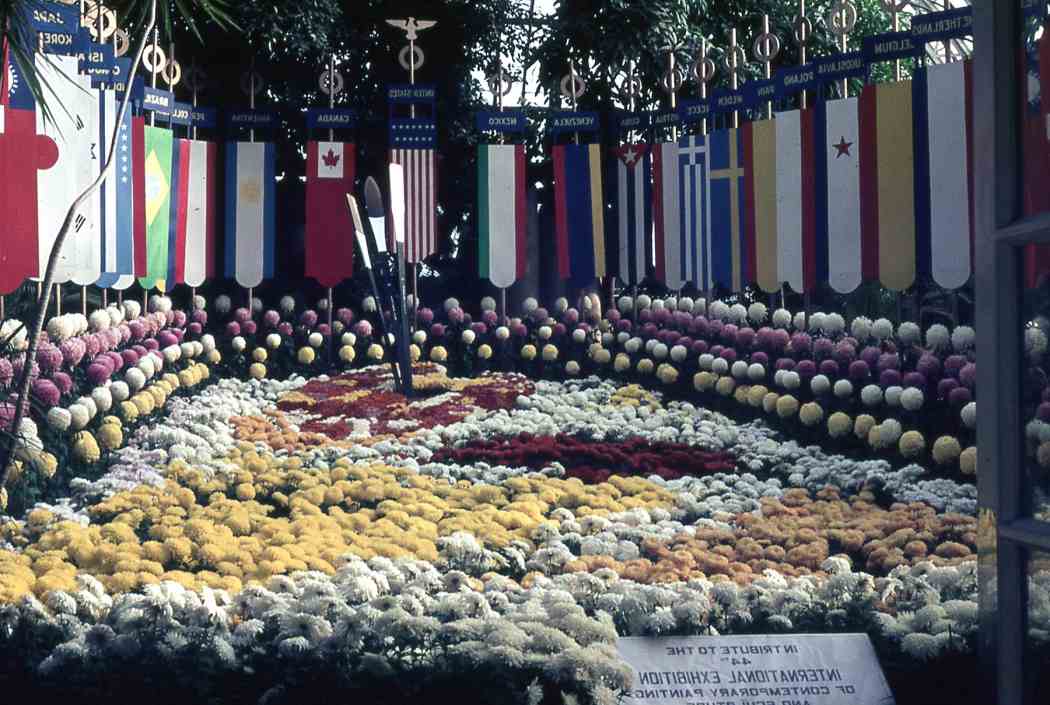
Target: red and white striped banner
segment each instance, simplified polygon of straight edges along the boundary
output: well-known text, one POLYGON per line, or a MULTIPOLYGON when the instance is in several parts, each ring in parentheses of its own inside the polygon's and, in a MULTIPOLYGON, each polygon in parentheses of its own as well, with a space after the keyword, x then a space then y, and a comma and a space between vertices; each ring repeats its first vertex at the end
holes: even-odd
POLYGON ((402 165, 404 170, 405 184, 406 241, 405 252, 406 261, 410 263, 420 262, 437 251, 436 202, 437 185, 436 180, 436 152, 431 149, 396 149, 391 151, 391 163, 402 165))

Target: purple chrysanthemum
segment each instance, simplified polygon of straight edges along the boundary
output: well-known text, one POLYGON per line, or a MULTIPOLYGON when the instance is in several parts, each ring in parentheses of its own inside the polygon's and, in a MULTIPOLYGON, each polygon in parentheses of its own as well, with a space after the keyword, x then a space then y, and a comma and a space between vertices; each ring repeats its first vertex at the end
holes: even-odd
POLYGON ((257 323, 253 320, 248 320, 243 323, 242 326, 243 333, 246 335, 254 335, 257 333, 258 327, 257 323))
POLYGON ((899 356, 894 353, 885 353, 879 356, 877 363, 877 368, 879 372, 890 370, 899 370, 900 364, 899 356))
POLYGON ((959 387, 957 380, 953 378, 946 378, 939 381, 937 388, 938 399, 947 400, 953 390, 959 387))
POLYGON ((61 395, 59 389, 51 380, 45 379, 37 379, 32 386, 32 394, 34 399, 42 406, 47 409, 55 406, 59 403, 61 395))
POLYGON ((885 388, 893 386, 900 386, 901 382, 901 375, 899 371, 894 369, 885 369, 880 372, 879 377, 879 382, 882 387, 885 388))
POLYGON ((234 321, 230 321, 226 326, 226 333, 227 337, 235 337, 241 335, 241 326, 238 322, 234 321))
POLYGON ((464 313, 462 309, 458 307, 452 307, 447 313, 449 321, 454 324, 462 324, 464 319, 464 313))
POLYGON ((849 376, 852 381, 860 381, 867 380, 870 375, 870 366, 865 360, 861 359, 862 360, 856 360, 849 365, 849 376))
POLYGON ((830 379, 834 379, 838 377, 840 369, 839 363, 833 359, 826 359, 821 362, 819 368, 820 374, 826 375, 830 379))
POLYGON ((294 331, 293 327, 291 323, 287 321, 282 321, 278 326, 278 332, 283 336, 287 337, 292 336, 294 331))
POLYGON ((157 340, 161 348, 165 348, 177 344, 177 337, 170 331, 165 330, 159 333, 157 337, 157 340))
POLYGON ((692 343, 691 347, 693 354, 700 355, 708 352, 708 345, 706 341, 702 340, 697 340, 692 343))
POLYGON ((800 360, 795 368, 795 370, 803 380, 808 380, 815 376, 817 372, 817 367, 815 361, 808 359, 800 360))
POLYGON ((972 395, 969 389, 960 386, 952 390, 949 395, 949 403, 955 408, 960 408, 968 403, 972 400, 972 395))
POLYGON ((959 371, 959 379, 962 385, 972 390, 976 387, 977 380, 976 363, 968 363, 959 371))
POLYGON ((234 315, 234 320, 238 322, 238 323, 242 323, 251 319, 251 311, 247 308, 242 307, 235 310, 234 315))
POLYGON ((788 370, 786 371, 794 370, 796 366, 796 361, 790 358, 782 357, 784 358, 780 358, 776 361, 775 368, 777 370, 788 370))
POLYGON ((87 381, 94 387, 102 386, 112 375, 112 369, 106 364, 99 361, 91 364, 87 370, 87 381))
POLYGON ((760 364, 764 366, 768 366, 769 359, 768 355, 764 352, 759 351, 751 354, 750 358, 752 363, 760 364))
POLYGON ((280 322, 280 314, 275 310, 266 310, 263 316, 263 321, 266 326, 270 328, 275 328, 280 322))
POLYGON ((916 371, 912 371, 905 374, 903 378, 903 387, 914 387, 922 390, 926 389, 928 380, 926 376, 920 372, 916 371))

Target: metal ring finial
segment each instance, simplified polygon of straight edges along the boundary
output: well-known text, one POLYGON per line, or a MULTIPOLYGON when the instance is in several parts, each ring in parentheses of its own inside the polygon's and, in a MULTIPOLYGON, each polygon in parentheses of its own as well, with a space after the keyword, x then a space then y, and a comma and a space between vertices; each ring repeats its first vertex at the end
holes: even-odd
POLYGON ((400 52, 398 58, 400 65, 406 70, 413 71, 418 70, 425 64, 425 55, 422 49, 418 46, 410 45, 406 45, 400 52), (409 58, 410 51, 412 54, 412 60, 410 65, 409 58))
POLYGON ((563 96, 570 99, 578 99, 585 94, 587 87, 587 83, 582 77, 577 74, 567 74, 561 80, 560 85, 560 89, 563 96), (570 89, 570 80, 574 84, 570 89))
POLYGON ((331 72, 331 77, 332 87, 329 86, 329 79, 330 81, 329 71, 324 71, 320 74, 319 81, 319 87, 322 93, 326 95, 333 95, 338 96, 345 90, 345 80, 339 71, 335 71, 331 72))

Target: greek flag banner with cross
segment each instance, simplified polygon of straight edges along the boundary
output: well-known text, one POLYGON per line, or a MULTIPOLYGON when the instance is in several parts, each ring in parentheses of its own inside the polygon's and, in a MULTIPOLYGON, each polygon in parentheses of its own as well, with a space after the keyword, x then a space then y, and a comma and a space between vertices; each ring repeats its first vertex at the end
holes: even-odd
POLYGON ((707 136, 687 136, 680 141, 678 151, 679 167, 680 221, 679 235, 680 239, 680 267, 679 278, 683 283, 692 281, 698 289, 709 289, 711 281, 707 256, 709 249, 707 238, 711 230, 711 202, 707 136))

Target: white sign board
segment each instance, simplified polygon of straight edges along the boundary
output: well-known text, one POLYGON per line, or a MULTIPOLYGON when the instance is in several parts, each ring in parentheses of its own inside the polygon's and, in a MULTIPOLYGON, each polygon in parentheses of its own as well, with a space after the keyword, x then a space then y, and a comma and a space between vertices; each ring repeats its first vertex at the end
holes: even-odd
POLYGON ((867 634, 830 634, 826 635, 762 635, 671 637, 661 638, 623 637, 618 640, 619 654, 634 670, 633 685, 625 701, 628 705, 894 705, 894 699, 867 634))

